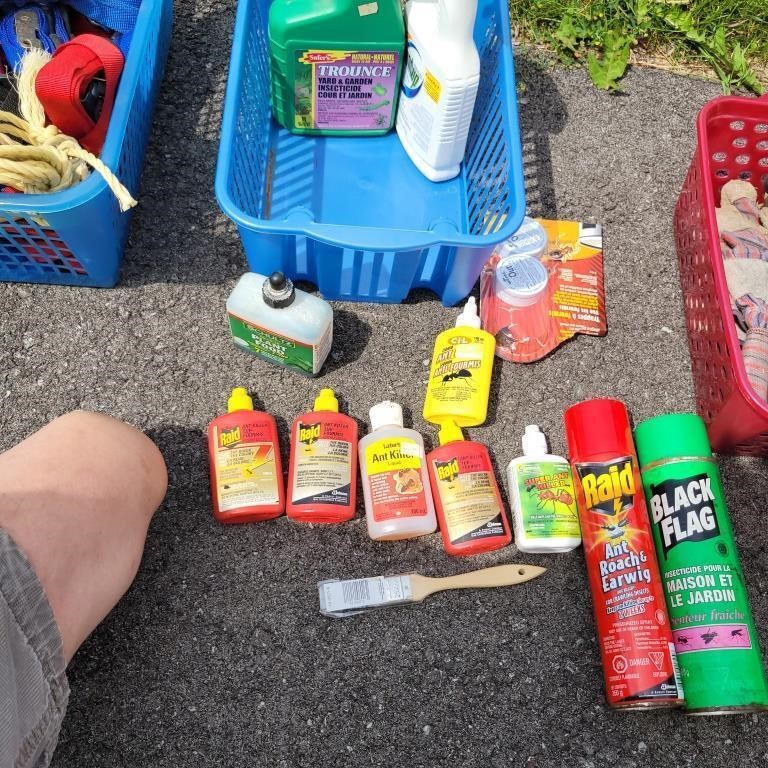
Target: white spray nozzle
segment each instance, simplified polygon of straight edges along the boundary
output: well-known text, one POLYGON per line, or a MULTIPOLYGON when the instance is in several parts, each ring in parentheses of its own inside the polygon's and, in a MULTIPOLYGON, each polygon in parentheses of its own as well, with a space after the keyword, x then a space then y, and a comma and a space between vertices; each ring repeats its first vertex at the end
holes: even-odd
POLYGON ((537 425, 527 425, 522 438, 522 446, 524 455, 528 456, 547 455, 547 443, 546 438, 537 425))
POLYGON ((476 299, 470 296, 463 310, 458 317, 456 321, 456 327, 464 327, 481 328, 481 323, 477 308, 476 299))

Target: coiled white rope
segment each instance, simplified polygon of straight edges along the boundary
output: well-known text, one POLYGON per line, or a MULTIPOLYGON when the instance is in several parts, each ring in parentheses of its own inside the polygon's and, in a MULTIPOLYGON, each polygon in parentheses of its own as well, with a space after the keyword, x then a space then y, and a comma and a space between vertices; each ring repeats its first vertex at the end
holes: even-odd
POLYGON ((23 56, 18 79, 19 106, 22 117, 0 110, 0 185, 11 187, 25 193, 51 193, 71 187, 86 178, 93 169, 101 175, 118 200, 121 212, 133 207, 138 203, 109 168, 97 157, 80 146, 76 139, 62 133, 54 125, 46 126, 44 110, 36 94, 35 81, 39 72, 52 56, 40 49, 32 49, 23 56))

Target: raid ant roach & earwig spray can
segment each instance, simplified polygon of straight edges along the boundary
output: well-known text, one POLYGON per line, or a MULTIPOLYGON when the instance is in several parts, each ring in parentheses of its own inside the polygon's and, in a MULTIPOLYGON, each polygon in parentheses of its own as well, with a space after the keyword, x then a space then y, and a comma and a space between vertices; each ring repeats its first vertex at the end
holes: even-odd
POLYGON ((613 708, 636 709, 675 707, 683 705, 683 694, 663 588, 655 557, 653 543, 627 411, 623 403, 607 398, 578 403, 565 412, 565 424, 578 501, 580 523, 606 684, 607 701, 613 708))
POLYGON ((704 422, 695 414, 672 414, 644 421, 636 427, 637 447, 656 549, 685 690, 687 711, 692 714, 718 714, 768 709, 768 691, 763 663, 717 465, 713 457, 704 422))

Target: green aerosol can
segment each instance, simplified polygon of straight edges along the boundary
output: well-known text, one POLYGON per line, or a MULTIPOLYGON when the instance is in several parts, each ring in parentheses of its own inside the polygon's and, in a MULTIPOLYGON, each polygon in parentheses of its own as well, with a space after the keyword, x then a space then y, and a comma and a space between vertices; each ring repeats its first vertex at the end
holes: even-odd
POLYGON ((717 465, 714 460, 703 420, 694 414, 672 414, 644 421, 636 427, 636 443, 654 540, 683 681, 687 711, 692 714, 723 714, 768 709, 768 687, 763 663, 717 465))

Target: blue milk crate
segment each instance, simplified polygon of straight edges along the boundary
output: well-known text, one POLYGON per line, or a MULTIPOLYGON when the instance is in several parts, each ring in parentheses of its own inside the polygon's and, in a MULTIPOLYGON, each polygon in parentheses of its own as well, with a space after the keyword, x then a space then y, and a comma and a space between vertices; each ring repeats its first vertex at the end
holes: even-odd
POLYGON ((239 0, 216 175, 216 194, 223 211, 236 222, 251 270, 266 274, 279 269, 293 278, 315 283, 326 298, 381 302, 402 302, 412 288, 423 287, 436 292, 449 307, 470 293, 492 248, 515 232, 521 224, 525 210, 522 158, 507 0, 481 0, 474 32, 482 63, 481 82, 461 176, 436 185, 422 176, 407 156, 394 132, 384 137, 294 137, 271 119, 267 25, 270 0, 239 0))
MULTIPOLYGON (((93 172, 82 183, 63 191, 49 194, 0 194, 0 280, 100 287, 112 287, 117 283, 132 212, 121 213, 116 198, 98 173, 93 172)), ((144 0, 140 9, 118 90, 101 158, 133 195, 137 195, 146 146, 150 131, 156 97, 168 52, 172 22, 172 0, 144 0)))

